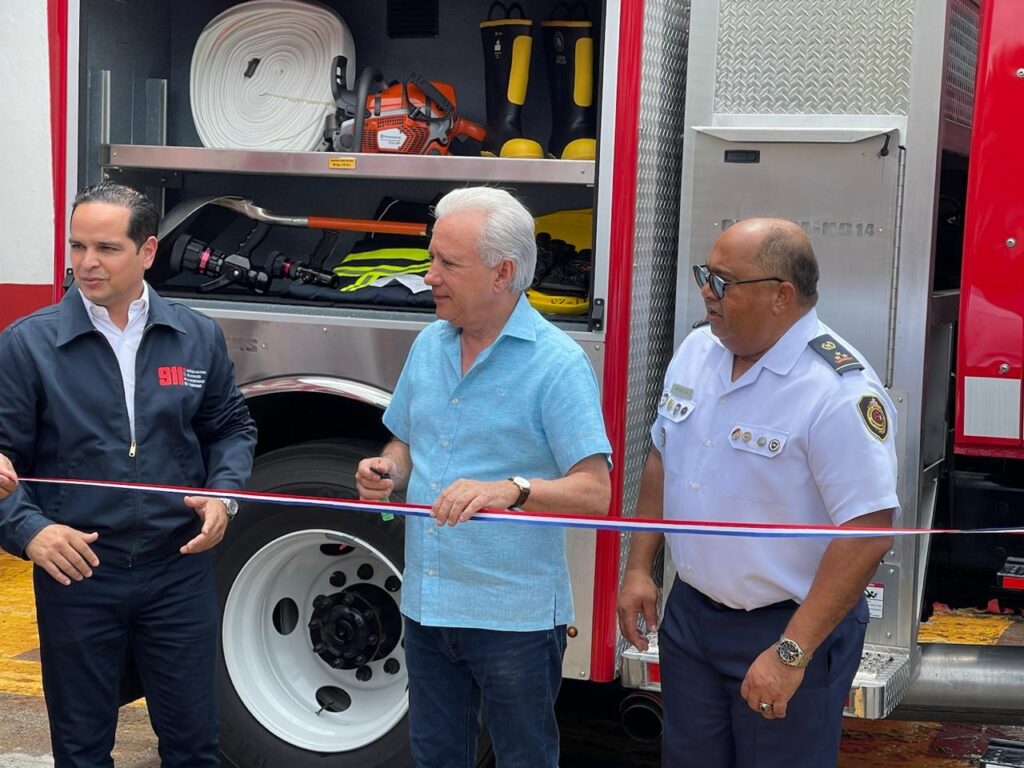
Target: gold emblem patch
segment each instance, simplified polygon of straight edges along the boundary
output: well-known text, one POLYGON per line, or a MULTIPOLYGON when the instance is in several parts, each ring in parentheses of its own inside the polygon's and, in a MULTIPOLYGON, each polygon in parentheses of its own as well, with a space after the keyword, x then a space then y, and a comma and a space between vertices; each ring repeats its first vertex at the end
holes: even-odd
POLYGON ((865 395, 858 400, 858 409, 864 422, 871 433, 880 440, 884 441, 888 435, 889 429, 889 423, 887 414, 883 405, 875 395, 865 395))
POLYGON ((821 344, 821 348, 826 351, 831 351, 836 348, 836 344, 832 341, 826 341, 821 344))

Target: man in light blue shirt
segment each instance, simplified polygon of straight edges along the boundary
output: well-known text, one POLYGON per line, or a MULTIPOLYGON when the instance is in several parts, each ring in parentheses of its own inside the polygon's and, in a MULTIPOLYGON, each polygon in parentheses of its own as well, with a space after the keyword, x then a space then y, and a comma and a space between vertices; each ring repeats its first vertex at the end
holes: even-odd
POLYGON ((492 522, 464 524, 479 510, 512 508, 605 515, 610 500, 609 445, 605 432, 596 377, 580 346, 533 310, 523 294, 532 277, 536 256, 533 220, 526 208, 502 189, 468 188, 451 192, 438 203, 430 250, 432 265, 425 278, 432 290, 439 320, 426 328, 415 341, 383 421, 394 436, 379 456, 361 461, 355 478, 363 499, 379 499, 404 488, 409 502, 432 505, 432 519, 406 519, 406 559, 401 608, 405 618, 405 649, 409 674, 411 751, 419 768, 465 768, 473 765, 483 703, 499 768, 558 768, 558 733, 553 707, 560 683, 566 624, 573 618, 564 528, 492 522))

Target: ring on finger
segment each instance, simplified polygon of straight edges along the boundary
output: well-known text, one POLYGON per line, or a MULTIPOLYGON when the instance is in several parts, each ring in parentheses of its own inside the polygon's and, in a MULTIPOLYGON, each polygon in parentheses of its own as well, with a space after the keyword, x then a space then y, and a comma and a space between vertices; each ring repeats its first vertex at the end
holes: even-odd
POLYGON ((761 701, 759 704, 759 708, 762 714, 766 715, 773 710, 773 703, 761 701))

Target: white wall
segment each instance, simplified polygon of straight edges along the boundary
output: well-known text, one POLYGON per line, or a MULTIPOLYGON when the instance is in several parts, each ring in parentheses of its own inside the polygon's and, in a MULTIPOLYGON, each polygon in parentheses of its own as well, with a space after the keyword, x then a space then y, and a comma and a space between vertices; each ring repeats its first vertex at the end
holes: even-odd
POLYGON ((42 0, 0 0, 0 283, 52 283, 53 259, 53 197, 52 193, 46 1, 42 0))

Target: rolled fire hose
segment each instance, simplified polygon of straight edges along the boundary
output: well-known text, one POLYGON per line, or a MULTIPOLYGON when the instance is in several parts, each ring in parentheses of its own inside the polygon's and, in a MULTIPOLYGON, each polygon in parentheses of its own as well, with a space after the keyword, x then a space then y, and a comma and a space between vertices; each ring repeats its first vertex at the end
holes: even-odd
POLYGON ((252 0, 232 7, 215 17, 200 34, 193 54, 190 76, 190 98, 196 128, 204 147, 298 151, 314 150, 322 139, 326 116, 334 112, 335 106, 331 91, 333 57, 340 55, 347 57, 346 82, 354 83, 355 53, 352 36, 341 17, 329 7, 306 0, 252 0))

